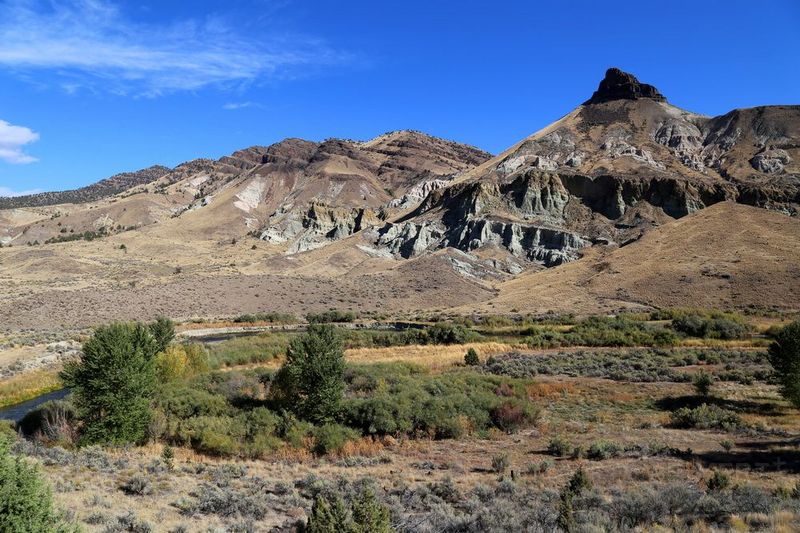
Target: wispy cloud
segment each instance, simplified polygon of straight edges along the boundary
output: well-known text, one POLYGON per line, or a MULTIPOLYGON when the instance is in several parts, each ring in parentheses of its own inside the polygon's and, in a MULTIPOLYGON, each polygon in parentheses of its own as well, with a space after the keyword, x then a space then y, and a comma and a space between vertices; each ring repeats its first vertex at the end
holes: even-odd
POLYGON ((43 192, 39 189, 36 189, 24 191, 15 191, 10 189, 6 187, 0 187, 0 197, 9 197, 24 196, 28 195, 43 192))
POLYGON ((48 70, 63 78, 59 84, 72 90, 82 86, 124 94, 154 95, 183 90, 195 90, 212 85, 221 86, 239 85, 294 75, 316 67, 348 61, 348 55, 337 51, 318 40, 306 37, 279 35, 269 36, 268 28, 258 32, 258 38, 242 34, 219 18, 177 21, 166 25, 141 24, 127 18, 117 6, 106 0, 10 0, 0 3, 0 64, 21 71, 48 70))
POLYGON ((250 108, 263 108, 263 106, 256 102, 247 101, 243 102, 233 102, 227 103, 222 106, 224 110, 236 110, 250 108))
POLYGON ((37 161, 37 159, 23 152, 23 146, 39 140, 39 134, 26 127, 14 125, 0 119, 0 160, 14 164, 27 164, 37 161))

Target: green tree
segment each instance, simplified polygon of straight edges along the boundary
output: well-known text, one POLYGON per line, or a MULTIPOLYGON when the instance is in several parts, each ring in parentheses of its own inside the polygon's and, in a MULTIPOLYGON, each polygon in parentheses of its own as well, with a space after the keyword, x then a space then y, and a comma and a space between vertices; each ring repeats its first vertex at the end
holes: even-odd
POLYGON ((800 321, 795 321, 778 332, 773 343, 769 346, 769 359, 775 371, 776 376, 781 386, 781 392, 784 397, 795 406, 800 408, 800 321))
POLYGON ((155 321, 149 325, 150 331, 157 344, 157 352, 161 352, 165 350, 175 338, 175 326, 172 320, 163 316, 159 316, 155 321))
POLYGON ((35 467, 29 464, 21 457, 11 455, 9 451, 9 441, 5 438, 0 437, 0 531, 20 533, 42 533, 68 531, 68 526, 62 524, 53 508, 51 492, 35 467))
POLYGON ((368 489, 364 489, 356 500, 352 504, 352 515, 354 524, 353 531, 356 533, 391 533, 393 530, 390 523, 390 514, 388 508, 380 502, 372 491, 368 489))
POLYGON ((341 498, 337 497, 332 504, 319 494, 316 498, 306 525, 305 533, 348 533, 353 531, 353 524, 348 515, 348 511, 341 498))
POLYGON ((579 467, 566 486, 561 490, 559 503, 557 523, 560 529, 568 533, 575 531, 577 524, 574 515, 574 509, 573 502, 574 498, 583 492, 591 489, 592 485, 591 481, 582 467, 579 467))
POLYGON ((474 348, 470 348, 465 355, 464 360, 466 365, 471 366, 476 366, 480 364, 479 356, 474 348))
POLYGON ((314 423, 323 423, 333 421, 337 415, 345 388, 344 377, 345 365, 341 337, 336 327, 328 325, 312 325, 306 334, 294 339, 287 351, 286 361, 276 376, 275 385, 281 400, 300 417, 314 423))
POLYGON ((395 530, 391 526, 389 509, 377 499, 374 493, 365 487, 352 502, 348 510, 341 497, 335 496, 327 499, 321 495, 317 496, 306 525, 306 533, 391 533, 395 530))
POLYGON ((158 345, 147 326, 140 323, 115 323, 110 325, 99 327, 84 345, 80 359, 66 364, 61 376, 65 385, 73 390, 74 403, 78 420, 82 422, 80 443, 107 443, 118 444, 144 441, 150 417, 150 402, 156 383, 154 357, 158 350, 158 345))

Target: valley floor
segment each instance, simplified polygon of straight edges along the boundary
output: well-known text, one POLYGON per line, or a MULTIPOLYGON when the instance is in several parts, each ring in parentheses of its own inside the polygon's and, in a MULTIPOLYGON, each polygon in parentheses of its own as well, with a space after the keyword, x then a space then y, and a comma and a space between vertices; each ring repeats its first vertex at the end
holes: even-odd
MULTIPOLYGON (((509 435, 497 430, 458 439, 396 438, 363 438, 334 455, 318 458, 303 449, 284 449, 260 460, 222 459, 176 447, 173 471, 166 468, 160 444, 128 449, 85 448, 71 451, 22 443, 17 446, 41 465, 53 487, 57 504, 88 531, 266 531, 287 529, 304 520, 319 490, 353 491, 363 483, 373 487, 391 509, 394 526, 403 531, 550 531, 557 525, 559 494, 580 467, 586 472, 594 488, 574 504, 577 522, 603 524, 610 530, 628 530, 660 523, 667 529, 700 531, 719 530, 796 531, 800 518, 800 496, 795 488, 800 476, 800 413, 781 398, 775 386, 758 380, 763 347, 720 343, 716 348, 681 348, 674 352, 589 348, 530 350, 518 343, 493 341, 466 345, 357 348, 347 350, 349 364, 417 364, 436 374, 463 366, 463 354, 470 346, 477 349, 482 360, 495 356, 481 371, 519 376, 534 367, 538 375, 527 382, 527 396, 543 413, 534 426, 509 435), (705 404, 718 406, 739 419, 733 426, 678 428, 672 414, 681 407, 695 408, 705 404), (717 377, 710 396, 702 399, 682 376, 705 370, 717 377), (717 471, 727 480, 725 488, 709 485, 717 471)), ((227 374, 258 367, 260 363, 229 367, 227 374)))

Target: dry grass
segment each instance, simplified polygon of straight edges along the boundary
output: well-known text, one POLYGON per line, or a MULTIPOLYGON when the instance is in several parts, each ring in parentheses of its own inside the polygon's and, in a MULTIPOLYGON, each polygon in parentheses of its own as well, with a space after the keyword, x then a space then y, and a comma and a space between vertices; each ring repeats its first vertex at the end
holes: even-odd
POLYGON ((521 348, 521 346, 511 344, 495 342, 487 343, 473 343, 458 345, 418 345, 378 348, 360 348, 347 350, 344 355, 349 363, 357 363, 411 362, 432 369, 443 369, 463 362, 466 351, 470 348, 474 348, 482 360, 492 355, 521 348))
POLYGON ((729 308, 752 305, 766 308, 797 309, 800 291, 795 265, 800 264, 800 222, 797 218, 744 205, 723 202, 651 230, 639 240, 627 246, 607 251, 594 248, 588 249, 583 259, 554 268, 522 274, 510 281, 500 284, 498 296, 478 306, 460 306, 456 312, 502 313, 514 309, 524 312, 541 313, 548 310, 581 314, 617 311, 623 309, 642 310, 648 306, 669 307, 729 308))
POLYGON ((23 373, 0 382, 0 407, 12 405, 29 400, 38 396, 61 388, 62 384, 59 378, 57 369, 44 369, 23 373))

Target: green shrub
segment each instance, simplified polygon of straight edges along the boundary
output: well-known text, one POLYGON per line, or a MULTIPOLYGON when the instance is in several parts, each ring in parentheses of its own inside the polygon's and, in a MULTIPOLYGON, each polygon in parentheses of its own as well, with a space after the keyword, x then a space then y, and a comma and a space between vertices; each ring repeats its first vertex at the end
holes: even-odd
POLYGON ((493 472, 501 474, 507 471, 510 466, 510 462, 508 454, 502 453, 504 454, 499 454, 492 457, 492 463, 491 467, 493 472))
POLYGON ((394 531, 390 521, 390 513, 387 507, 379 501, 371 490, 365 488, 355 497, 348 508, 341 497, 337 495, 330 495, 326 497, 321 494, 317 495, 310 515, 305 526, 306 533, 390 533, 394 531))
POLYGON ((678 428, 713 429, 720 429, 728 431, 734 430, 743 426, 743 422, 737 414, 712 404, 704 404, 695 408, 684 407, 675 411, 670 415, 671 425, 678 428))
POLYGON ((715 379, 708 373, 702 370, 693 377, 692 383, 698 395, 705 397, 708 397, 710 393, 711 387, 715 379))
POLYGON ((581 321, 570 331, 569 336, 572 345, 583 344, 589 346, 665 346, 674 345, 678 340, 677 336, 671 331, 660 327, 622 317, 613 317, 593 316, 581 321))
POLYGON ((335 323, 347 323, 355 321, 357 317, 355 313, 351 311, 330 310, 320 313, 311 313, 306 315, 306 320, 312 324, 335 323))
POLYGON ((750 328, 748 324, 734 315, 728 315, 720 313, 703 314, 697 313, 689 313, 676 317, 672 322, 672 328, 677 331, 693 337, 724 339, 738 339, 747 337, 750 332, 750 328))
POLYGON ((83 423, 80 439, 82 443, 111 443, 118 444, 144 441, 151 414, 150 405, 156 382, 156 375, 154 358, 160 346, 147 327, 139 323, 116 323, 98 328, 84 345, 80 360, 67 362, 61 374, 64 385, 72 389, 77 418, 83 423))
POLYGON ((340 452, 347 442, 355 440, 360 436, 358 432, 350 428, 337 424, 325 424, 314 429, 312 433, 314 440, 314 444, 313 451, 319 455, 323 455, 340 452))
POLYGON ((444 323, 437 323, 426 330, 428 338, 430 344, 462 344, 472 342, 477 339, 479 335, 460 324, 444 323))
POLYGON ((728 475, 720 471, 715 469, 712 475, 706 482, 709 491, 720 491, 724 490, 730 486, 730 480, 728 475))
POLYGON ((359 533, 391 533, 393 529, 390 522, 390 514, 389 510, 385 505, 378 501, 374 493, 368 489, 363 489, 359 495, 351 504, 352 515, 354 524, 354 532, 359 533))
POLYGON ((586 454, 587 458, 594 460, 603 460, 619 456, 622 451, 622 447, 618 443, 607 441, 599 441, 591 444, 589 447, 586 454))
POLYGON ((478 354, 474 348, 470 348, 467 352, 464 357, 464 361, 466 365, 471 366, 476 366, 480 364, 480 360, 478 354))
POLYGON ((561 436, 553 436, 548 445, 548 452, 552 455, 559 457, 563 457, 569 455, 573 449, 572 444, 561 436))
POLYGON ((408 364, 387 365, 367 365, 349 368, 347 373, 348 393, 343 405, 342 420, 350 426, 358 428, 366 434, 407 434, 438 438, 456 438, 466 433, 486 430, 492 427, 512 432, 522 425, 535 424, 540 411, 528 401, 523 387, 517 385, 518 381, 484 375, 466 369, 434 375, 408 364), (497 394, 501 389, 512 396, 497 394), (503 383, 511 385, 502 388, 503 383))
POLYGON ((11 455, 8 440, 0 437, 0 531, 19 533, 43 533, 74 530, 61 522, 53 508, 51 492, 37 469, 20 457, 11 455))
POLYGON ((781 394, 796 407, 800 408, 800 321, 796 321, 784 327, 776 336, 775 340, 769 347, 769 359, 775 371, 775 376, 781 387, 781 394))
POLYGON ((271 361, 283 355, 286 351, 292 339, 298 335, 294 333, 271 332, 263 334, 237 337, 208 346, 209 358, 209 364, 212 368, 266 362, 271 361))
POLYGON ((251 323, 262 322, 286 324, 296 323, 298 320, 296 316, 290 313, 270 312, 268 313, 264 313, 244 314, 236 316, 233 320, 234 323, 251 323))
POLYGON ((163 447, 162 451, 161 458, 164 464, 168 471, 172 471, 174 468, 174 451, 172 447, 168 444, 163 447))
POLYGON ((316 498, 305 527, 305 533, 324 533, 347 532, 353 527, 349 517, 349 513, 342 499, 338 497, 334 498, 332 502, 319 494, 316 498))

